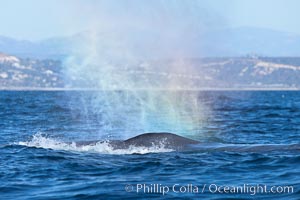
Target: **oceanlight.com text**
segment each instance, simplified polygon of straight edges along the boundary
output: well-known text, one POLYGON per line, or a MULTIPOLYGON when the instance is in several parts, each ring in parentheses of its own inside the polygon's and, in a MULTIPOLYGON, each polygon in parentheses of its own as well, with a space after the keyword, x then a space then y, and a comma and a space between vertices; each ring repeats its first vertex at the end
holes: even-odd
POLYGON ((212 183, 210 184, 175 184, 171 185, 159 184, 150 184, 140 183, 138 184, 128 184, 124 187, 126 192, 134 192, 138 194, 160 194, 165 195, 169 193, 173 193, 184 194, 188 193, 193 194, 202 194, 206 193, 217 194, 246 194, 250 195, 265 194, 273 194, 294 193, 294 186, 283 185, 285 186, 277 185, 255 184, 229 185, 224 185, 212 183))

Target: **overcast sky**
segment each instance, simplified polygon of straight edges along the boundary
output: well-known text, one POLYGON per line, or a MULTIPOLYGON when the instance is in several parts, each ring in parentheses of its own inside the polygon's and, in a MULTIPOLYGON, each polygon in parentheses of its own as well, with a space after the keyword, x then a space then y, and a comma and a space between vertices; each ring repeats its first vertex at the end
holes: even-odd
POLYGON ((138 27, 159 29, 163 27, 170 28, 193 27, 192 31, 199 31, 210 28, 238 27, 245 26, 264 28, 300 34, 300 0, 194 0, 117 0, 108 0, 104 1, 96 0, 11 0, 0 0, 0 35, 21 39, 38 40, 56 36, 72 35, 78 32, 92 29, 97 27, 97 30, 109 30, 118 27, 138 27))

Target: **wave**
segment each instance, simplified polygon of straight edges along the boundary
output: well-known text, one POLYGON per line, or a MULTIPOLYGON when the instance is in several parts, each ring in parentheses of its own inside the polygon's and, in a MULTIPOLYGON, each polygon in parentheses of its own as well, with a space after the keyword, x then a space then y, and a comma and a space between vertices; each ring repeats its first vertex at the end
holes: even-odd
POLYGON ((144 147, 131 145, 126 149, 114 149, 111 145, 109 141, 101 141, 90 144, 81 145, 80 142, 67 142, 61 141, 55 138, 50 138, 39 133, 34 135, 33 135, 32 139, 28 141, 23 141, 15 143, 15 144, 23 146, 31 147, 48 149, 69 151, 82 152, 99 153, 104 154, 136 154, 159 153, 175 151, 172 149, 166 148, 163 143, 149 147, 144 147))

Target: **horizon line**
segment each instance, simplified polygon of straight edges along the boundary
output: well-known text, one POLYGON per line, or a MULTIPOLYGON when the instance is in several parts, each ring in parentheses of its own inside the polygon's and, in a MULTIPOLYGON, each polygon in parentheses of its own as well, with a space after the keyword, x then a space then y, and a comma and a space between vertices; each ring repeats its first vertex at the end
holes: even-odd
POLYGON ((88 88, 54 88, 32 87, 10 87, 4 88, 6 87, 0 87, 0 91, 300 91, 300 87, 263 87, 259 88, 255 87, 247 87, 243 88, 231 87, 224 88, 216 87, 211 87, 191 88, 136 88, 132 89, 130 88, 110 89, 88 88))

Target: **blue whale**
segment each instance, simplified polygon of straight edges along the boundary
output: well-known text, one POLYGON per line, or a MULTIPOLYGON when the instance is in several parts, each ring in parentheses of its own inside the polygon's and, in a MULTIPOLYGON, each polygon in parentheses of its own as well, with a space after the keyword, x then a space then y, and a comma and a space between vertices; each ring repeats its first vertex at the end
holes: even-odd
POLYGON ((113 145, 114 148, 127 148, 130 146, 142 147, 163 146, 166 148, 170 149, 177 150, 183 149, 191 145, 195 144, 199 144, 201 142, 187 138, 171 133, 168 133, 162 132, 160 133, 145 133, 114 144, 113 145))
MULTIPOLYGON (((182 150, 188 147, 189 145, 198 144, 201 142, 187 138, 171 133, 164 132, 160 132, 158 133, 146 133, 135 136, 126 140, 114 140, 108 141, 111 146, 115 149, 127 149, 131 146, 140 147, 163 147, 168 149, 177 150, 182 150)), ((77 142, 76 144, 81 146, 82 145, 89 145, 103 142, 105 141, 88 141, 84 142, 77 142)))
MULTIPOLYGON (((113 149, 127 149, 131 146, 138 147, 147 147, 145 148, 154 147, 162 147, 173 150, 178 151, 183 151, 190 150, 204 152, 224 151, 235 152, 259 152, 282 151, 300 151, 300 144, 234 144, 212 143, 202 143, 199 141, 180 136, 172 133, 162 132, 157 133, 146 133, 135 136, 126 140, 114 140, 108 141, 113 149)), ((86 141, 84 142, 76 142, 76 145, 91 145, 104 142, 108 142, 106 141, 86 141)))

